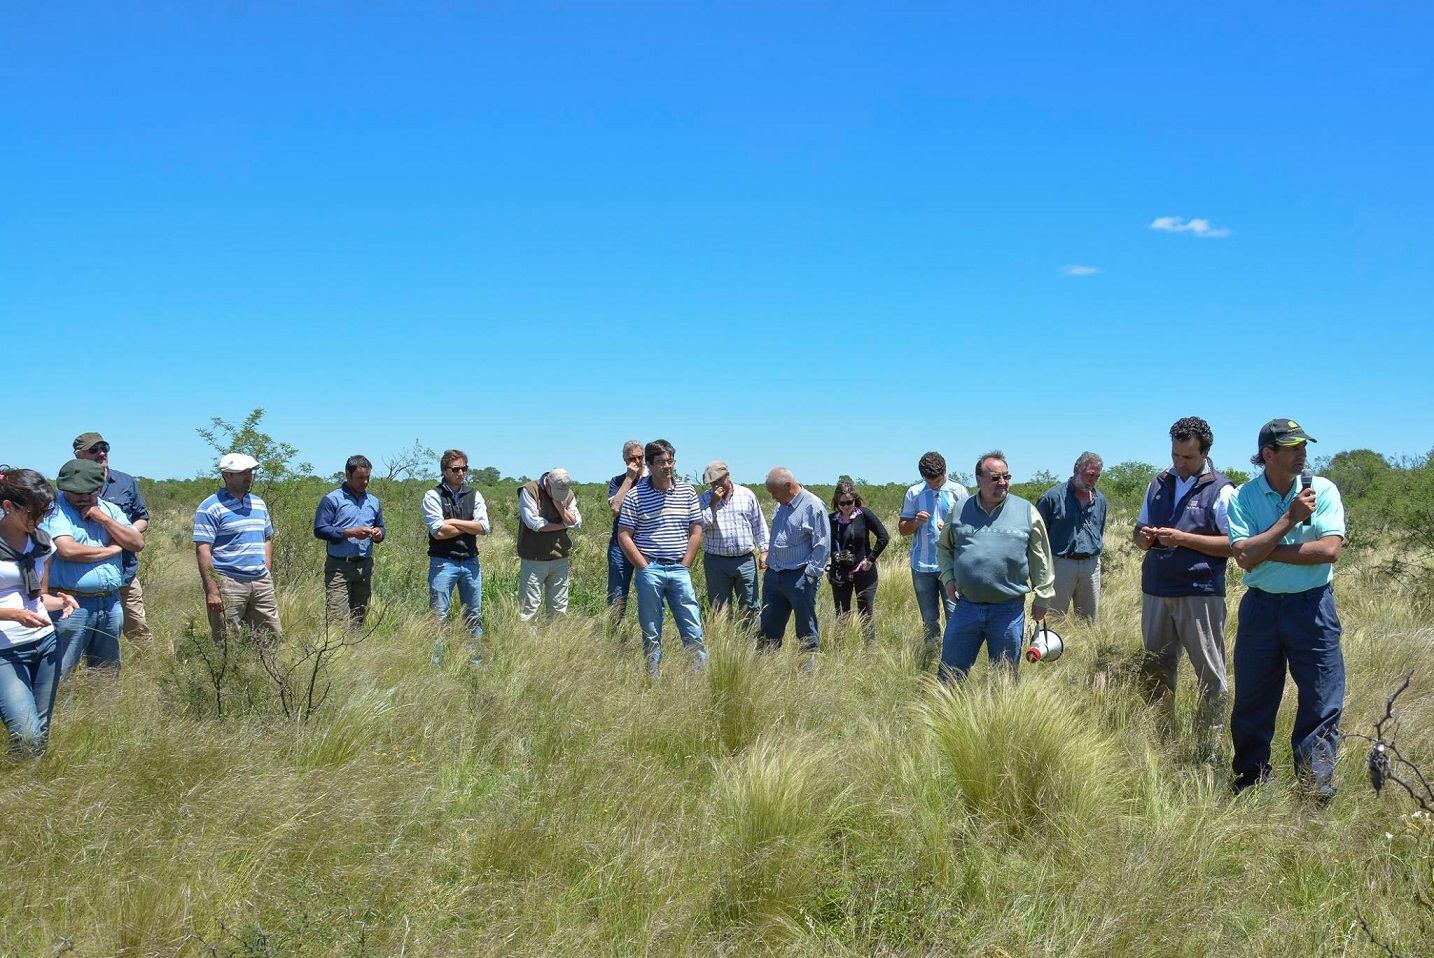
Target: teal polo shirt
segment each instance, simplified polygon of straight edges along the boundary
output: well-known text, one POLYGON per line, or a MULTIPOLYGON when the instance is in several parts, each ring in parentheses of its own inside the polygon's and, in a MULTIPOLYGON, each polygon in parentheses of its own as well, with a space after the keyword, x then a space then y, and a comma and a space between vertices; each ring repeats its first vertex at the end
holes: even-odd
MULTIPOLYGON (((1286 511, 1301 486, 1297 477, 1287 495, 1281 496, 1271 488, 1263 472, 1239 488, 1229 504, 1229 536, 1233 544, 1268 530, 1286 511)), ((1292 594, 1328 585, 1333 579, 1333 564, 1295 565, 1267 559, 1243 575, 1245 586, 1276 594, 1292 594)), ((1345 514, 1337 485, 1322 477, 1316 475, 1311 482, 1316 495, 1316 508, 1308 526, 1300 523, 1283 537, 1280 544, 1291 545, 1314 541, 1330 535, 1345 536, 1345 514)))

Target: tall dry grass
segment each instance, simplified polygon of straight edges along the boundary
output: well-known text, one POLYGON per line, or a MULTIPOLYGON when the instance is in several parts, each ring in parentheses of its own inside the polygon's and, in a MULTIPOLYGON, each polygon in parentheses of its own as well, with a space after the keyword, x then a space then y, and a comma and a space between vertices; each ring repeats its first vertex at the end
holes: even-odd
MULTIPOLYGON (((49 755, 0 772, 0 796, 9 812, 0 873, 0 954, 150 955, 761 954, 1065 956, 1376 955, 1355 923, 1357 910, 1398 949, 1420 955, 1434 938, 1434 834, 1398 795, 1365 787, 1360 742, 1346 738, 1336 803, 1318 811, 1278 786, 1231 799, 1222 772, 1198 763, 1188 725, 1162 738, 1133 681, 1139 646, 1138 556, 1112 528, 1100 625, 1067 624, 1068 650, 1057 664, 1022 667, 1014 685, 978 668, 966 686, 948 691, 915 672, 920 624, 899 543, 881 561, 877 646, 868 648, 856 623, 835 621, 823 593, 823 652, 809 671, 792 651, 761 658, 727 620, 709 623, 709 669, 694 676, 677 651, 654 682, 647 679, 631 624, 611 636, 598 617, 606 527, 600 516, 579 536, 574 615, 530 628, 516 617, 510 504, 489 496, 503 534, 484 544, 487 603, 484 665, 429 661, 438 626, 424 615, 422 540, 395 489, 385 504, 394 528, 379 565, 378 628, 333 663, 331 699, 307 723, 286 719, 260 685, 221 719, 204 706, 204 675, 183 652, 186 627, 203 617, 182 512, 159 517, 144 562, 153 625, 181 654, 129 648, 119 681, 81 673, 61 690, 49 755)), ((1411 670, 1415 684, 1401 701, 1401 746, 1434 762, 1428 609, 1352 554, 1337 573, 1349 676, 1346 730, 1356 731, 1382 712, 1384 696, 1411 670)), ((309 543, 284 571, 284 611, 289 631, 319 628, 318 544, 309 543)), ((1292 692, 1277 732, 1275 760, 1287 768, 1292 692)), ((1187 717, 1195 703, 1186 680, 1176 706, 1187 717)))

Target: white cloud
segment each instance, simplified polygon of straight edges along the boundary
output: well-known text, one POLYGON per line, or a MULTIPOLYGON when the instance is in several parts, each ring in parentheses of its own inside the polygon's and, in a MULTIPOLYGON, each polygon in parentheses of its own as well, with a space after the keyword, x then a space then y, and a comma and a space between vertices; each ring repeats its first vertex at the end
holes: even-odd
POLYGON ((1175 233, 1187 232, 1201 238, 1221 238, 1230 236, 1232 231, 1226 228, 1217 228, 1212 226, 1209 220, 1200 218, 1191 219, 1187 222, 1183 217, 1174 216, 1158 217, 1149 224, 1149 228, 1154 230, 1175 233))
POLYGON ((1066 276, 1076 277, 1087 276, 1099 273, 1101 269, 1091 266, 1071 264, 1060 267, 1060 272, 1066 276))

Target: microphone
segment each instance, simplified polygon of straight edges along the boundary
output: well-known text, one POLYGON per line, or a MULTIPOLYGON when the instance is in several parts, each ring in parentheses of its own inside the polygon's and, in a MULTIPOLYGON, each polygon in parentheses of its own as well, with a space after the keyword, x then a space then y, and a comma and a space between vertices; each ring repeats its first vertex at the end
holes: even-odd
MULTIPOLYGON (((1313 474, 1310 469, 1305 468, 1300 475, 1300 489, 1303 491, 1311 487, 1313 474)), ((1308 527, 1311 522, 1311 518, 1306 518, 1301 525, 1308 527)))

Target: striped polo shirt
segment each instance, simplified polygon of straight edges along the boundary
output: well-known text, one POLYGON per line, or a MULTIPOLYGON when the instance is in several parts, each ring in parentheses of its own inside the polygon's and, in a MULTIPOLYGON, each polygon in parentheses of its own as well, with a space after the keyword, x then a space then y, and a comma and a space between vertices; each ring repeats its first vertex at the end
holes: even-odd
POLYGON ((222 488, 198 506, 194 519, 193 542, 211 543, 214 570, 229 578, 240 580, 256 580, 266 575, 265 541, 274 534, 267 506, 260 497, 249 493, 241 501, 222 488))
POLYGON ((619 527, 628 529, 639 552, 650 561, 669 563, 678 562, 686 555, 690 525, 703 523, 698 496, 693 486, 679 480, 666 492, 653 488, 650 477, 645 476, 625 495, 618 518, 619 527))

